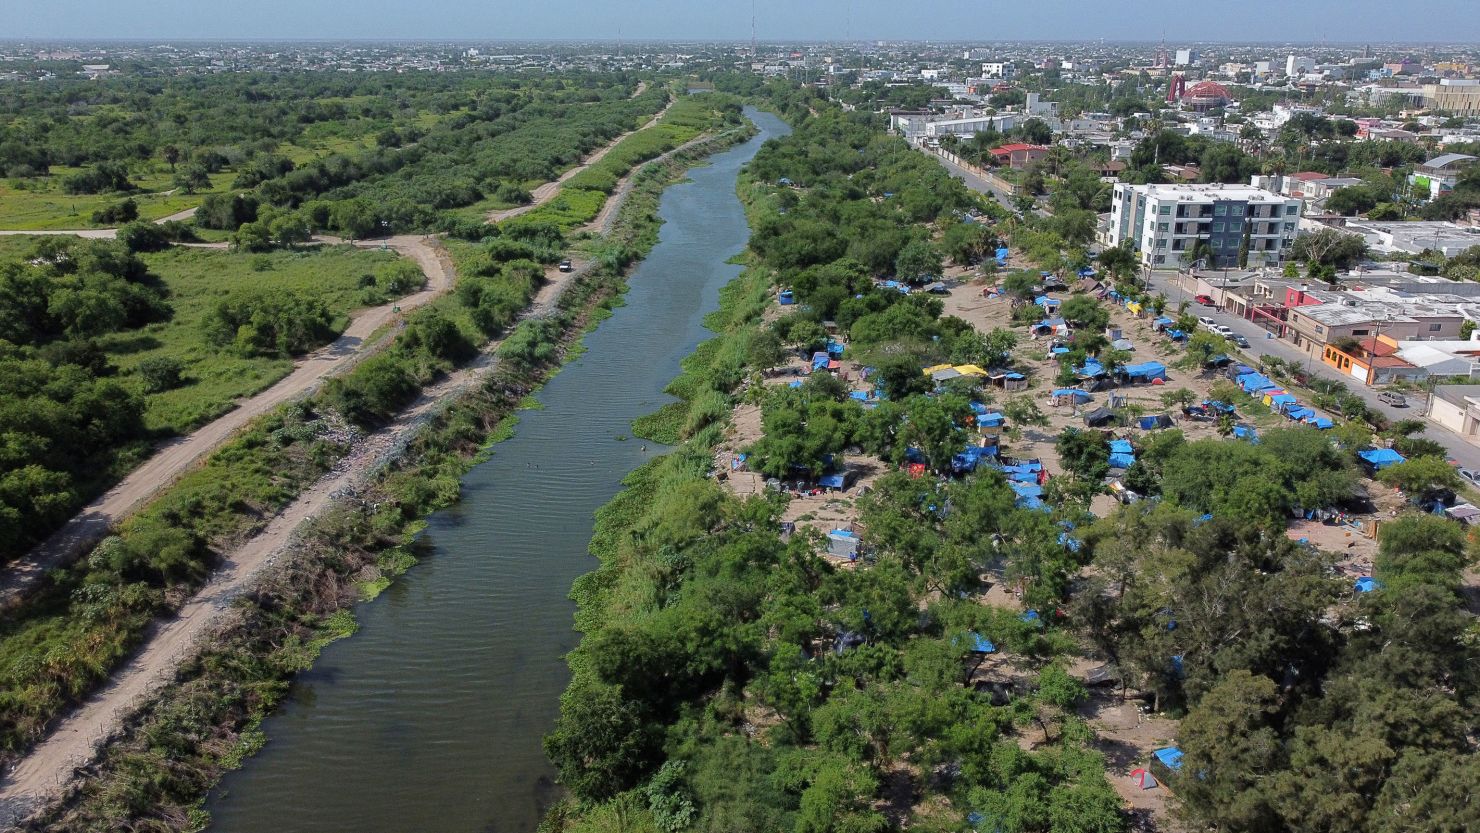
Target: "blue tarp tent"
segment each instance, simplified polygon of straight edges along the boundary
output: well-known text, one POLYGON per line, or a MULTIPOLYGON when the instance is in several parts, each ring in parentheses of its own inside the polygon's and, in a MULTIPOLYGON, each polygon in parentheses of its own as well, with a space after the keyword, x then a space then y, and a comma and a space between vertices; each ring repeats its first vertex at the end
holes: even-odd
POLYGON ((1146 362, 1137 364, 1127 365, 1121 368, 1121 373, 1131 380, 1147 381, 1166 378, 1166 367, 1158 362, 1146 362))
POLYGON ((818 479, 819 485, 827 488, 846 489, 847 477, 843 472, 824 475, 818 479))
POLYGON ((1103 376, 1105 372, 1103 366, 1093 359, 1088 359, 1083 366, 1074 369, 1075 373, 1080 376, 1095 377, 1103 376))
POLYGON ((953 456, 952 465, 955 472, 974 471, 984 458, 995 456, 995 447, 987 447, 969 446, 960 453, 953 456))
POLYGON ((1092 396, 1087 392, 1077 388, 1064 388, 1054 390, 1051 395, 1055 399, 1062 397, 1070 398, 1077 402, 1089 402, 1092 396))
POLYGON ((1041 624, 1042 620, 1038 612, 1033 609, 1029 609, 1019 616, 1020 619, 1025 622, 1037 623, 1041 624))
POLYGON ((1009 249, 1005 247, 995 249, 995 259, 999 261, 1005 261, 1009 256, 1009 249))
POLYGON ((1110 440, 1109 446, 1112 454, 1134 454, 1133 444, 1128 440, 1122 439, 1110 440))
POLYGON ((845 351, 845 345, 839 342, 832 340, 828 340, 826 347, 826 352, 831 356, 835 358, 843 355, 845 351))
POLYGON ((1315 427, 1322 430, 1330 429, 1334 427, 1334 422, 1329 418, 1321 417, 1317 417, 1314 419, 1308 421, 1315 427))
POLYGON ((857 401, 865 403, 871 401, 871 395, 869 392, 859 391, 850 392, 850 398, 857 401))
POLYGON ((1056 299, 1049 296, 1038 296, 1034 302, 1037 305, 1045 308, 1050 306, 1057 307, 1060 302, 1056 299))
POLYGON ((825 352, 817 352, 812 355, 811 363, 813 371, 821 369, 824 370, 828 367, 830 359, 829 355, 825 352))
POLYGON ((1256 430, 1252 427, 1239 425, 1234 427, 1233 434, 1235 438, 1248 440, 1255 443, 1259 442, 1256 430))
POLYGON ((995 645, 988 639, 975 631, 971 631, 968 635, 970 640, 971 648, 971 652, 976 653, 990 654, 996 651, 995 645))
POLYGON ((1053 355, 1062 355, 1071 352, 1068 347, 1060 346, 1055 346, 1050 349, 1050 353, 1053 355))
POLYGON ((1144 430, 1151 430, 1162 428, 1171 427, 1173 423, 1170 417, 1164 414, 1141 417, 1138 422, 1138 426, 1144 430))
POLYGON ((1111 468, 1124 469, 1130 468, 1135 462, 1135 456, 1128 454, 1111 454, 1108 459, 1108 464, 1111 468))
POLYGON ((1171 327, 1175 323, 1173 319, 1165 316, 1161 316, 1153 320, 1153 326, 1158 329, 1171 327))
POLYGON ((784 290, 779 293, 778 299, 780 305, 793 305, 795 302, 795 298, 794 293, 790 290, 784 290))
POLYGON ((1156 750, 1152 753, 1160 762, 1170 770, 1174 772, 1180 771, 1182 764, 1183 752, 1177 747, 1168 747, 1156 750))
POLYGON ((1375 469, 1380 470, 1392 465, 1405 462, 1406 458, 1397 452, 1391 449, 1378 448, 1361 451, 1358 456, 1375 469))
POLYGON ((1297 402, 1296 396, 1287 393, 1273 395, 1270 399, 1270 407, 1278 411, 1283 405, 1289 404, 1293 404, 1297 402))
POLYGON ((977 421, 979 426, 986 427, 1002 427, 1005 423, 1005 415, 999 412, 991 412, 979 416, 977 421))
POLYGON ((1071 552, 1078 552, 1082 546, 1082 542, 1078 539, 1073 537, 1067 532, 1061 532, 1058 536, 1058 543, 1064 546, 1071 552))
POLYGON ((1259 390, 1271 389, 1277 387, 1268 377, 1258 373, 1249 373, 1238 376, 1236 380, 1237 384, 1246 392, 1253 392, 1259 390))
POLYGON ((1284 411, 1287 418, 1298 421, 1306 418, 1315 416, 1315 412, 1303 407, 1297 406, 1284 411))
POLYGON ((1364 593, 1368 593, 1381 588, 1383 583, 1370 576, 1361 576, 1354 583, 1354 588, 1357 592, 1364 593))

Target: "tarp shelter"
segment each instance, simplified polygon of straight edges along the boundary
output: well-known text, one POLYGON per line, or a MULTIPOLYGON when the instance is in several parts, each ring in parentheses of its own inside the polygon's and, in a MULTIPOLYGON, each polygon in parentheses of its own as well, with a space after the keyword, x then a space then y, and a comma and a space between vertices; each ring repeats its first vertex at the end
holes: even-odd
POLYGON ((1005 415, 999 412, 991 412, 977 415, 977 423, 979 427, 986 428, 999 428, 1005 426, 1005 415))
POLYGON ((1173 772, 1180 771, 1182 764, 1183 752, 1177 747, 1167 747, 1153 751, 1154 757, 1169 770, 1173 772))
POLYGON ((1144 430, 1151 430, 1169 427, 1173 425, 1172 419, 1165 414, 1142 416, 1138 422, 1139 427, 1144 430))
POLYGON ((938 383, 964 376, 961 372, 952 367, 936 371, 930 374, 932 380, 938 383))
POLYGON ((780 305, 791 305, 795 304, 795 297, 793 291, 789 290, 784 290, 779 293, 778 300, 780 305))
POLYGON ((1326 430, 1334 427, 1334 423, 1332 419, 1324 417, 1314 417, 1316 418, 1306 420, 1308 423, 1321 430, 1326 430))
POLYGON ((872 401, 872 395, 870 392, 860 391, 852 391, 849 395, 851 399, 867 404, 872 401))
POLYGON ((1277 410, 1282 406, 1288 404, 1293 404, 1297 402, 1296 396, 1287 393, 1281 393, 1277 394, 1270 394, 1265 397, 1265 403, 1272 408, 1277 410))
POLYGON ((1096 378, 1105 375, 1104 367, 1097 361, 1093 359, 1087 359, 1085 364, 1074 369, 1074 373, 1080 376, 1092 378, 1096 378))
POLYGON ((859 546, 859 537, 851 531, 835 529, 829 532, 827 536, 829 556, 853 560, 857 558, 859 546))
POLYGON ((1075 404, 1087 402, 1091 400, 1091 396, 1088 392, 1075 388, 1064 388, 1054 390, 1051 395, 1053 405, 1075 404))
POLYGON ((1234 427, 1233 434, 1235 438, 1247 440, 1253 443, 1257 443, 1259 438, 1255 429, 1251 426, 1239 425, 1234 427))
POLYGON ((1309 417, 1315 417, 1315 412, 1300 406, 1296 406, 1285 411, 1285 415, 1292 420, 1299 421, 1309 417))
POLYGON ((1375 470, 1381 470, 1393 465, 1407 461, 1402 455, 1392 449, 1377 448, 1360 451, 1358 456, 1375 470))
POLYGON ((995 645, 988 639, 979 633, 971 630, 968 635, 970 647, 970 652, 975 653, 988 654, 996 652, 995 645))
POLYGON ((946 285, 942 282, 936 281, 921 287, 921 290, 927 293, 934 293, 941 294, 946 293, 949 291, 946 285))
POLYGON ((987 371, 974 364, 964 364, 953 367, 960 375, 984 378, 988 375, 987 371))
POLYGON ((1135 462, 1135 457, 1130 454, 1116 454, 1112 453, 1108 459, 1108 465, 1113 469, 1129 469, 1135 462))
POLYGON ((1137 364, 1126 365, 1120 369, 1120 373, 1132 381, 1149 381, 1166 378, 1166 367, 1161 362, 1146 362, 1137 364))
POLYGON ((1114 439, 1109 442, 1110 450, 1112 454, 1123 454, 1134 455, 1134 450, 1133 445, 1129 440, 1123 439, 1114 439))
POLYGON ((996 249, 994 257, 999 263, 1004 262, 1008 259, 1010 253, 1008 248, 1004 247, 1001 247, 996 249))
POLYGON ((1094 410, 1084 416, 1084 422, 1086 426, 1093 427, 1099 427, 1110 424, 1115 421, 1116 417, 1115 412, 1109 409, 1101 407, 1094 410))
POLYGON ((1187 339, 1187 333, 1179 329, 1174 328, 1167 330, 1167 335, 1174 341, 1182 341, 1187 339))
POLYGON ((1468 525, 1472 525, 1480 523, 1480 508, 1468 502, 1464 502, 1445 509, 1445 514, 1454 519, 1468 525))
POLYGON ((788 387, 794 389, 798 389, 803 386, 803 382, 800 380, 793 380, 788 383, 788 387))
POLYGON ((1041 624, 1041 618, 1039 613, 1033 609, 1029 609, 1019 616, 1020 620, 1025 622, 1041 624))
POLYGON ((1158 331, 1170 328, 1175 324, 1174 320, 1168 317, 1162 316, 1153 320, 1152 325, 1154 330, 1158 331))
POLYGON ((1218 400, 1205 399, 1201 404, 1206 407, 1219 412, 1233 414, 1236 412, 1236 407, 1218 400))
POLYGON ((997 371, 990 374, 988 378, 995 385, 1009 391, 1013 391, 1026 389, 1028 383, 1025 375, 1014 371, 997 371))
POLYGON ((1365 593, 1369 593, 1382 587, 1382 583, 1370 576, 1361 576, 1354 583, 1354 588, 1356 592, 1365 593))
POLYGON ((1131 340, 1124 338, 1114 339, 1111 345, 1114 349, 1126 351, 1134 351, 1134 344, 1131 340))
POLYGON ((995 456, 996 446, 983 447, 979 446, 967 446, 962 452, 953 456, 952 463, 953 470, 957 472, 974 471, 984 458, 995 456))
POLYGON ((829 356, 826 352, 817 352, 812 355, 811 363, 813 371, 820 370, 826 370, 831 360, 829 356))
POLYGON ((854 477, 853 471, 845 471, 843 472, 826 474, 818 479, 818 484, 822 487, 842 490, 848 488, 854 477))
POLYGON ((1157 782, 1154 776, 1147 770, 1143 768, 1138 768, 1131 771, 1131 778, 1134 785, 1143 790, 1147 790, 1157 787, 1157 782))
POLYGON ((833 340, 829 340, 826 345, 826 351, 831 357, 835 358, 840 357, 844 354, 846 347, 843 343, 833 340))

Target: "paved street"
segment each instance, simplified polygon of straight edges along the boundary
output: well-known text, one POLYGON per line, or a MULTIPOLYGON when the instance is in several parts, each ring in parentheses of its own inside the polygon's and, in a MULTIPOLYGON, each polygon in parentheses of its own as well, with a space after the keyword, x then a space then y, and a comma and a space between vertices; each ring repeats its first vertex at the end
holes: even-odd
POLYGON ((991 185, 985 179, 939 155, 923 148, 921 152, 934 159, 952 174, 963 181, 968 188, 974 191, 992 196, 1004 207, 1015 212, 1015 208, 1011 197, 1004 191, 991 185))
POLYGON ((1480 471, 1480 446, 1473 445, 1442 426, 1423 418, 1425 403, 1424 394, 1409 394, 1409 407, 1397 408, 1380 403, 1377 398, 1377 391, 1358 382, 1319 361, 1311 358, 1285 340, 1274 337, 1254 323, 1231 314, 1199 305, 1193 299, 1193 293, 1182 290, 1175 281, 1176 273, 1168 270, 1151 273, 1150 288, 1163 294, 1170 300, 1169 309, 1174 309, 1183 299, 1190 303, 1189 310, 1198 316, 1207 316, 1247 338, 1252 348, 1242 351, 1254 357, 1270 356, 1301 362, 1310 375, 1344 382, 1351 391, 1363 399, 1367 404, 1391 419, 1416 418, 1425 420, 1426 428, 1423 436, 1443 444, 1449 451, 1449 455, 1467 469, 1480 471))

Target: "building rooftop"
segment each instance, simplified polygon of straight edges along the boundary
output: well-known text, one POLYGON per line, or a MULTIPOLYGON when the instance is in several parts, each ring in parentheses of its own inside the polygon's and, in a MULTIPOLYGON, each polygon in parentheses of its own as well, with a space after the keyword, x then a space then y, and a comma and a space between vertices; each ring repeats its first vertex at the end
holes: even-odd
POLYGON ((1433 388, 1433 395, 1437 398, 1455 405, 1463 407, 1469 402, 1480 398, 1480 385, 1438 385, 1433 388))
POLYGON ((1210 198, 1256 202, 1273 202, 1284 203, 1289 201, 1286 197, 1266 190, 1247 185, 1233 184, 1204 184, 1182 183, 1180 184, 1158 184, 1126 186, 1139 192, 1145 193, 1147 197, 1168 200, 1196 201, 1202 198, 1210 198))
POLYGON ((1467 161, 1475 161, 1477 157, 1465 154, 1457 153, 1447 153, 1429 160, 1423 163, 1422 167, 1432 169, 1441 169, 1460 162, 1467 161))

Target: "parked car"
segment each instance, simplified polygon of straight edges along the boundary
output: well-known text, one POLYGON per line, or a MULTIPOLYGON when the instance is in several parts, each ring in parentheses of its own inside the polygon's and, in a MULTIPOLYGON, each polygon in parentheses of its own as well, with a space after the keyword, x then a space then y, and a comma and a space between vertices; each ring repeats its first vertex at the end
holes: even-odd
POLYGON ((1213 332, 1226 338, 1231 338, 1234 334, 1232 330, 1225 325, 1217 324, 1212 324, 1209 329, 1213 332))
POLYGON ((1217 323, 1211 318, 1206 316, 1202 316, 1197 319, 1199 324, 1206 328, 1213 328, 1217 323))
POLYGON ((1407 407, 1407 401, 1405 396, 1400 393, 1389 391, 1380 392, 1378 396, 1379 401, 1393 407, 1407 407))
POLYGON ((1216 306, 1213 300, 1210 296, 1203 294, 1197 294, 1194 299, 1198 304, 1209 307, 1216 306))
POLYGON ((1460 468, 1456 470, 1461 478, 1474 485, 1480 486, 1480 474, 1468 469, 1460 468))
POLYGON ((1247 338, 1240 334, 1236 333, 1232 333, 1229 337, 1232 342, 1237 346, 1244 349, 1250 349, 1250 344, 1247 338))
POLYGON ((573 265, 571 259, 564 259, 559 264, 558 268, 560 272, 568 273, 573 271, 573 265))

